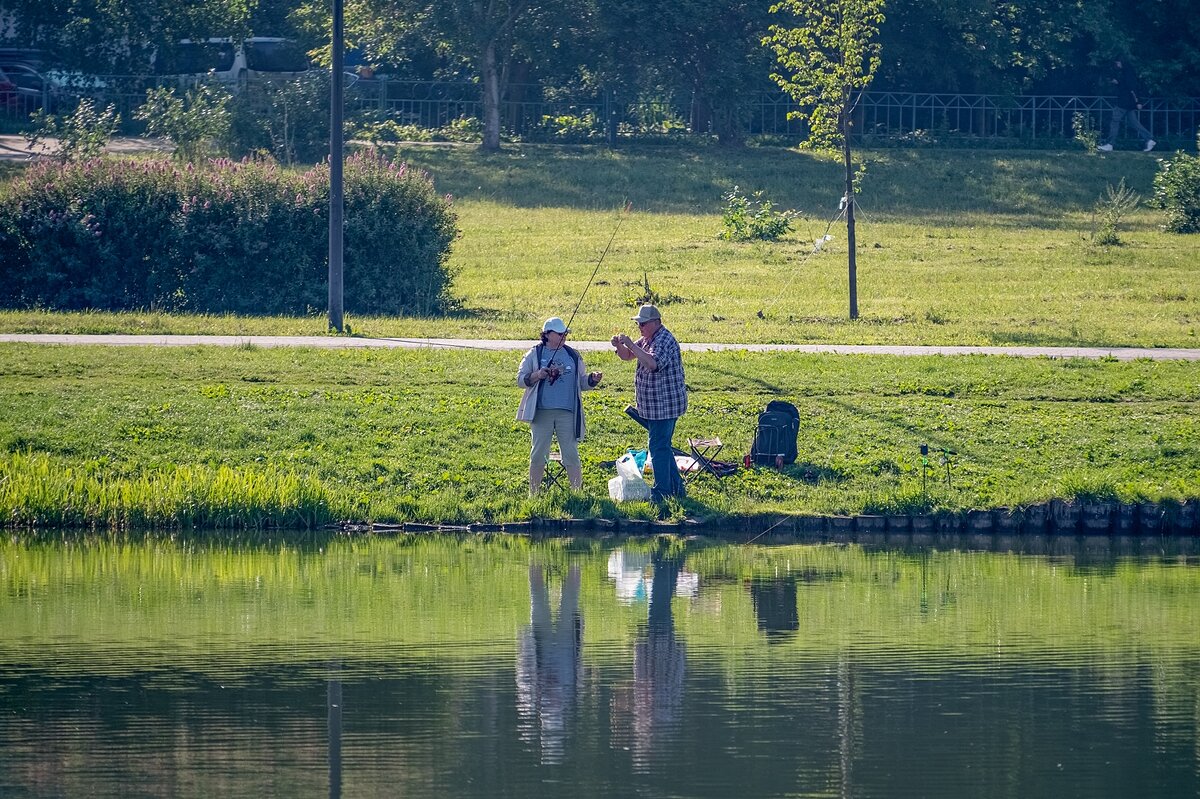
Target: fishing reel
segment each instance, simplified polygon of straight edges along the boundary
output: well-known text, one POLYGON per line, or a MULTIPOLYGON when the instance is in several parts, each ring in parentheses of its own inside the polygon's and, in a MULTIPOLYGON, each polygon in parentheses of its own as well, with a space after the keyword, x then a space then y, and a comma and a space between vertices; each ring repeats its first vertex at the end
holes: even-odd
POLYGON ((552 364, 546 367, 547 377, 550 385, 554 385, 561 376, 563 371, 559 366, 552 364))

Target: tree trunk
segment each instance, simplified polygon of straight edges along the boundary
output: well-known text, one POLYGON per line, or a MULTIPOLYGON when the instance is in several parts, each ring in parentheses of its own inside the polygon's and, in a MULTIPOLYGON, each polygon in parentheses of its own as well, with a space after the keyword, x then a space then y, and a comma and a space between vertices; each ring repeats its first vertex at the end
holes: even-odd
POLYGON ((499 69, 497 64, 495 40, 488 42, 484 49, 483 60, 483 101, 484 123, 482 150, 488 152, 497 152, 500 148, 500 106, 501 90, 499 69))
POLYGON ((693 134, 707 134, 711 128, 712 112, 711 107, 706 97, 698 91, 693 90, 693 97, 690 112, 689 126, 693 134))
POLYGON ((848 265, 849 285, 849 316, 851 320, 858 319, 856 264, 856 241, 854 209, 855 205, 853 178, 853 166, 849 134, 849 124, 843 127, 843 149, 845 172, 845 195, 847 222, 848 265))
POLYGON ((741 147, 745 145, 745 129, 742 123, 741 110, 736 102, 726 96, 721 103, 715 110, 716 130, 719 144, 726 147, 741 147))

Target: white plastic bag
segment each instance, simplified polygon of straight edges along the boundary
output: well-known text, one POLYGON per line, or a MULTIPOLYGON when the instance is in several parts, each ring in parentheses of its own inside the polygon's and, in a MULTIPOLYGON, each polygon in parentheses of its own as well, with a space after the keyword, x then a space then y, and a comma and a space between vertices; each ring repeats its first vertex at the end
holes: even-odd
POLYGON ((638 466, 633 456, 627 453, 616 461, 617 477, 611 478, 608 484, 610 497, 616 502, 633 501, 646 501, 650 499, 651 493, 650 487, 642 477, 642 471, 638 466))

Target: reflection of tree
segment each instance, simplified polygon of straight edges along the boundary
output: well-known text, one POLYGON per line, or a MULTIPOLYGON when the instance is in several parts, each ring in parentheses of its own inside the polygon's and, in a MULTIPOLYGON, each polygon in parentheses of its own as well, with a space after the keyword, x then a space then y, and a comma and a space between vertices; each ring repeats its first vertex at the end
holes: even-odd
POLYGON ((328 741, 329 799, 340 799, 342 791, 342 754, 341 749, 342 727, 342 683, 340 677, 340 664, 332 664, 331 674, 327 682, 327 719, 328 741))
POLYGON ((837 719, 839 782, 841 799, 850 799, 853 795, 853 765, 858 754, 857 739, 861 733, 859 726, 861 719, 861 699, 849 655, 844 650, 837 655, 837 719))
POLYGON ((566 725, 575 703, 582 644, 582 619, 579 607, 580 569, 572 564, 563 583, 557 618, 552 615, 549 591, 544 567, 531 565, 529 569, 531 608, 531 623, 520 634, 516 674, 520 739, 531 745, 540 745, 542 761, 547 763, 560 762, 563 754, 566 725))
POLYGON ((677 724, 686 664, 685 646, 675 635, 671 603, 679 578, 681 559, 677 557, 661 557, 655 554, 649 604, 648 623, 636 642, 634 651, 633 726, 632 754, 635 768, 644 769, 655 746, 677 724))

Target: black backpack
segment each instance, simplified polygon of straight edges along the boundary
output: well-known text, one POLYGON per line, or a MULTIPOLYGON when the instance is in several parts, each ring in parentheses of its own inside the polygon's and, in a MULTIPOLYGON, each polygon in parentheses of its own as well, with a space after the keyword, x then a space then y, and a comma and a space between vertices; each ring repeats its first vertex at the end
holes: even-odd
POLYGON ((765 411, 760 413, 751 452, 751 459, 754 464, 774 467, 794 463, 797 457, 797 442, 799 426, 799 411, 793 404, 781 401, 772 401, 767 404, 765 411))

